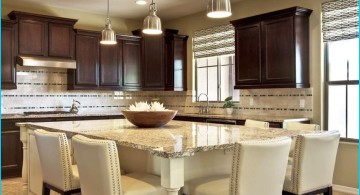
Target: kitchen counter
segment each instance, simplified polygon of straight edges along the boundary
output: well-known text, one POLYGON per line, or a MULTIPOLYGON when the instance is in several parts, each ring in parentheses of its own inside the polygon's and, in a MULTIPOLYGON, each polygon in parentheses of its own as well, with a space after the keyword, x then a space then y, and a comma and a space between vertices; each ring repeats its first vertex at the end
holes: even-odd
POLYGON ((203 123, 180 121, 171 121, 165 126, 158 128, 139 128, 133 125, 125 119, 114 119, 110 120, 96 120, 74 121, 52 122, 30 123, 18 123, 19 126, 24 126, 31 129, 44 129, 50 131, 57 131, 66 132, 70 138, 75 134, 80 134, 95 138, 108 139, 115 140, 118 145, 149 151, 152 154, 166 158, 177 158, 194 155, 197 152, 219 149, 228 149, 233 147, 233 143, 238 142, 252 140, 264 140, 284 136, 294 136, 300 133, 308 133, 308 131, 292 131, 276 128, 265 129, 252 128, 236 125, 227 125, 207 123, 203 123))
POLYGON ((23 186, 23 194, 41 194, 42 188, 42 184, 40 163, 33 130, 40 128, 50 131, 65 132, 69 139, 76 134, 84 135, 92 138, 114 140, 118 146, 120 163, 122 168, 126 171, 147 172, 161 176, 161 184, 167 191, 169 195, 173 195, 177 194, 181 187, 184 186, 184 182, 195 177, 200 177, 211 174, 228 174, 231 169, 231 150, 236 142, 255 140, 266 140, 278 137, 287 136, 291 137, 303 133, 311 133, 308 131, 290 131, 279 128, 261 129, 257 128, 253 128, 237 125, 230 125, 181 121, 172 120, 167 124, 162 127, 156 128, 139 128, 133 125, 125 119, 110 119, 106 120, 91 120, 26 123, 17 123, 21 130, 20 138, 23 144, 23 151, 24 159, 22 176, 23 186))
MULTIPOLYGON (((235 120, 244 120, 248 119, 264 121, 273 122, 295 121, 298 122, 307 121, 311 120, 309 118, 301 117, 274 116, 266 116, 244 115, 236 115, 214 114, 207 114, 187 113, 177 113, 176 116, 180 116, 200 118, 218 119, 235 120)), ((1 115, 2 119, 15 119, 38 118, 58 118, 71 117, 104 116, 122 116, 124 115, 120 112, 115 112, 117 113, 82 113, 74 114, 70 113, 62 114, 33 114, 29 115, 19 114, 3 114, 1 115)))

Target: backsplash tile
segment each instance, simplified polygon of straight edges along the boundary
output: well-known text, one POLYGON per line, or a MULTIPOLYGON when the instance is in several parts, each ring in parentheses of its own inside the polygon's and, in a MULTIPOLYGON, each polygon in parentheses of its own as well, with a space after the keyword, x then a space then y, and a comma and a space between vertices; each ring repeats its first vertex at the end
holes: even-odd
MULTIPOLYGON (((193 102, 196 98, 194 91, 179 92, 169 91, 114 91, 92 90, 67 90, 67 70, 63 69, 17 66, 17 84, 18 88, 15 90, 2 90, 2 105, 1 110, 3 114, 16 114, 31 111, 46 111, 61 110, 66 111, 70 109, 73 98, 82 103, 79 107, 79 113, 102 113, 119 113, 129 105, 137 101, 147 101, 158 100, 164 103, 165 107, 187 113, 197 113, 200 106, 205 106, 207 102, 193 102)), ((312 87, 305 89, 256 89, 240 90, 240 101, 235 103, 234 114, 251 115, 267 115, 297 117, 307 117, 312 118, 312 87), (300 108, 300 99, 306 100, 304 108, 300 108)), ((222 108, 223 103, 219 102, 215 103, 210 103, 210 112, 217 114, 225 114, 225 109, 222 108)))

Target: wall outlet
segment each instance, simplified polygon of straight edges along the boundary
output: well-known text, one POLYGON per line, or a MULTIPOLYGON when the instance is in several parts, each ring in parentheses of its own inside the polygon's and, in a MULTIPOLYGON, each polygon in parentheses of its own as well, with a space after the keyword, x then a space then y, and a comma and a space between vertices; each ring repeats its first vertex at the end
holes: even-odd
POLYGON ((300 108, 305 108, 305 100, 304 99, 300 99, 300 108))
POLYGON ((253 98, 251 96, 250 100, 250 104, 249 102, 250 106, 253 106, 253 98))

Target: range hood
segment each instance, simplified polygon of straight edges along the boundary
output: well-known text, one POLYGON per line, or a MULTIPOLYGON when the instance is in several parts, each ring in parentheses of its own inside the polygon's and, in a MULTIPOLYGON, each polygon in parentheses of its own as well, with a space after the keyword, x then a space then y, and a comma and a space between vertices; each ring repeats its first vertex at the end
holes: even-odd
POLYGON ((59 59, 43 57, 31 57, 21 56, 17 56, 16 59, 16 64, 20 65, 21 66, 25 66, 44 67, 61 68, 70 69, 76 69, 76 62, 75 60, 63 59, 59 59))

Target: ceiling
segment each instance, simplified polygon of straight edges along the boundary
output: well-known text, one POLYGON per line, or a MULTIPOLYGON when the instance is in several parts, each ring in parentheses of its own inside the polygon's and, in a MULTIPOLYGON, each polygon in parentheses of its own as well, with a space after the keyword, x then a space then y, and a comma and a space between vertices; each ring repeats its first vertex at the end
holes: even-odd
MULTIPOLYGON (((208 0, 153 0, 156 4, 157 8, 157 14, 163 21, 167 21, 203 11, 205 12, 208 0)), ((55 7, 78 10, 105 15, 107 6, 107 0, 39 0, 3 0, 3 2, 6 1, 13 3, 20 4, 32 4, 35 6, 46 6, 55 7)), ((143 19, 148 13, 149 5, 151 2, 151 0, 145 0, 149 3, 143 6, 135 4, 135 0, 110 0, 110 16, 123 18, 130 19, 143 19)), ((234 2, 240 1, 242 0, 231 0, 232 4, 234 2)))

